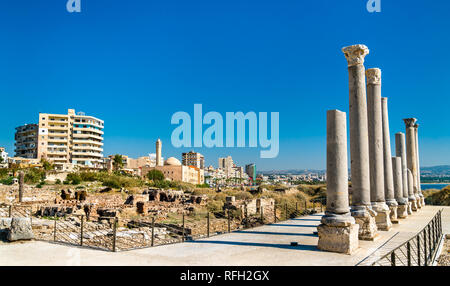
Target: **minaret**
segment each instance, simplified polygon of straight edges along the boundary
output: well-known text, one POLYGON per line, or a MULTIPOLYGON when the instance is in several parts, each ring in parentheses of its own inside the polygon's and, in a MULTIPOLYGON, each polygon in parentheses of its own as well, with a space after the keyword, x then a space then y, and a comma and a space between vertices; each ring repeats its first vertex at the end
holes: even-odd
POLYGON ((160 166, 164 165, 162 163, 161 153, 162 155, 162 143, 160 139, 158 137, 158 140, 156 142, 156 166, 160 166))

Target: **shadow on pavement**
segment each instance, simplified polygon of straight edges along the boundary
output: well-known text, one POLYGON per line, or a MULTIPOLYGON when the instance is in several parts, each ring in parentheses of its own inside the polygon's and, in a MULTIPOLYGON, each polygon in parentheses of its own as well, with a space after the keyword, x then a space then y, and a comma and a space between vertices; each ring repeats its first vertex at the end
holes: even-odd
POLYGON ((190 241, 187 243, 193 243, 214 244, 234 245, 241 246, 247 246, 268 247, 285 249, 300 250, 314 251, 321 252, 316 246, 307 245, 303 245, 293 246, 286 244, 277 244, 261 243, 247 242, 225 241, 220 241, 201 240, 197 241, 190 241))
POLYGON ((317 235, 306 233, 292 233, 278 232, 274 232, 256 231, 248 231, 245 230, 241 231, 234 231, 233 233, 252 234, 272 235, 277 235, 296 236, 301 236, 316 237, 317 235))

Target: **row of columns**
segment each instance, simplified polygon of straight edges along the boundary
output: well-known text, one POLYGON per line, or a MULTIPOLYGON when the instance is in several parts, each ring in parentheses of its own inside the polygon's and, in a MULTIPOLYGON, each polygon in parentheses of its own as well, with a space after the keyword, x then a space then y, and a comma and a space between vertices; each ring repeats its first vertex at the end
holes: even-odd
POLYGON ((349 190, 348 181, 346 113, 336 110, 327 111, 327 209, 318 228, 319 240, 319 249, 350 254, 358 247, 358 240, 374 240, 378 230, 388 231, 393 223, 397 223, 423 206, 424 202, 420 187, 420 176, 418 139, 416 119, 412 118, 404 119, 406 127, 406 135, 400 132, 395 135, 395 156, 392 156, 391 151, 388 111, 388 99, 381 96, 381 70, 377 68, 365 70, 364 60, 369 51, 363 44, 342 48, 348 63, 349 83, 349 104, 351 175, 352 206, 349 206, 349 190))

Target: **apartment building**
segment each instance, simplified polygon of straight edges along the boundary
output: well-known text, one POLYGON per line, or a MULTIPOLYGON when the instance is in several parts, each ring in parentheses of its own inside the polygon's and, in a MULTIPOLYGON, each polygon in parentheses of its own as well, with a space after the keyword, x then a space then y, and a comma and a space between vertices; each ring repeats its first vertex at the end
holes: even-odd
MULTIPOLYGON (((36 154, 29 158, 45 159, 53 162, 56 168, 60 170, 69 170, 75 165, 88 168, 101 168, 103 160, 103 134, 104 122, 94 117, 85 115, 83 112, 75 113, 75 109, 69 109, 67 114, 56 114, 40 113, 38 126, 37 137, 35 141, 37 147, 36 154)), ((25 132, 16 133, 16 145, 23 141, 25 132)), ((16 152, 16 157, 22 157, 21 154, 16 152)))
POLYGON ((204 169, 205 166, 204 165, 205 160, 203 155, 197 152, 191 151, 190 152, 184 153, 182 153, 182 165, 187 166, 192 166, 200 169, 204 169))
POLYGON ((15 133, 15 157, 19 157, 24 158, 33 159, 37 158, 38 150, 38 124, 26 124, 15 128, 16 132, 15 133))

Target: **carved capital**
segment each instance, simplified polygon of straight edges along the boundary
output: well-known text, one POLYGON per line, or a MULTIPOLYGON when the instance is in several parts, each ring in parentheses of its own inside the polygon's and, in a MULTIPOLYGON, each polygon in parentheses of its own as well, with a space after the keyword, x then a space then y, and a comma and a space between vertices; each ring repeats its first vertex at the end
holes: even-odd
POLYGON ((420 124, 415 124, 414 127, 416 129, 418 129, 419 125, 420 124))
POLYGON ((417 120, 416 118, 406 118, 408 119, 403 119, 405 123, 406 127, 406 128, 413 127, 414 127, 417 120))
POLYGON ((366 72, 367 84, 381 84, 381 70, 378 68, 370 68, 372 69, 367 69, 366 72))
POLYGON ((345 46, 342 50, 347 60, 348 64, 349 67, 354 66, 360 64, 364 64, 364 59, 367 54, 369 54, 369 50, 366 45, 362 45, 358 44, 360 45, 354 45, 346 47, 345 46))

